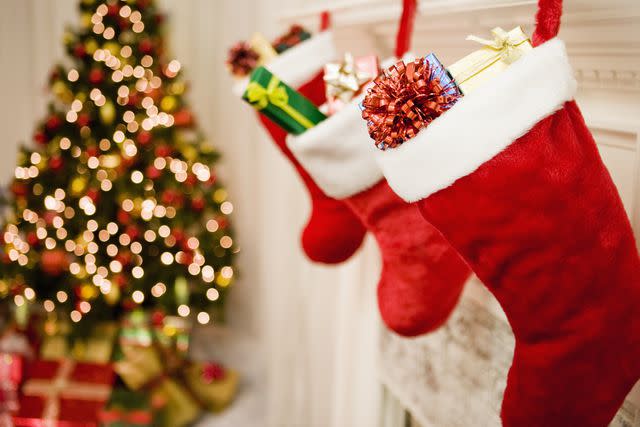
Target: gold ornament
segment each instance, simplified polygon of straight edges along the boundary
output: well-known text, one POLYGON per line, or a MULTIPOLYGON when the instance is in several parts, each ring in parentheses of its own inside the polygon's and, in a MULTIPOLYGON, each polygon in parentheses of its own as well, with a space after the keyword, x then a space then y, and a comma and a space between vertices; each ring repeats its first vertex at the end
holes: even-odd
POLYGON ((85 45, 85 49, 88 54, 93 55, 98 48, 99 47, 97 42, 93 39, 89 39, 86 43, 85 45))
POLYGON ((83 195, 87 187, 88 181, 84 176, 76 176, 71 182, 70 188, 71 190, 72 195, 77 197, 78 196, 83 195))
POLYGON ((160 105, 162 111, 169 113, 173 112, 177 109, 178 105, 178 101, 177 101, 176 97, 170 95, 162 98, 160 105))
POLYGON ((104 298, 107 303, 108 304, 113 306, 119 302, 121 296, 119 287, 116 285, 112 285, 108 293, 104 294, 104 298))
POLYGON ((107 125, 111 125, 115 119, 116 111, 114 105, 111 101, 107 101, 102 107, 101 106, 99 111, 102 122, 107 125))
POLYGON ((109 51, 112 55, 117 56, 119 55, 120 51, 121 48, 119 44, 111 41, 105 43, 102 48, 105 50, 109 51))

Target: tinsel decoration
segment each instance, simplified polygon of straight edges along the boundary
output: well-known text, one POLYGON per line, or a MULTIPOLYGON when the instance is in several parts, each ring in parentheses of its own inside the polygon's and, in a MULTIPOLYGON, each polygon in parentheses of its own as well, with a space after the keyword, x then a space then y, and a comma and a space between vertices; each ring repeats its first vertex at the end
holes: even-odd
POLYGON ((370 136, 374 139, 376 147, 382 150, 396 147, 416 136, 420 129, 427 127, 431 122, 453 106, 463 95, 446 70, 433 54, 406 64, 401 61, 392 66, 376 78, 361 105, 362 117, 366 120, 370 136))
POLYGON ((227 65, 233 75, 241 77, 247 76, 252 70, 256 68, 259 60, 260 59, 258 53, 246 42, 240 41, 230 48, 227 61, 227 65))

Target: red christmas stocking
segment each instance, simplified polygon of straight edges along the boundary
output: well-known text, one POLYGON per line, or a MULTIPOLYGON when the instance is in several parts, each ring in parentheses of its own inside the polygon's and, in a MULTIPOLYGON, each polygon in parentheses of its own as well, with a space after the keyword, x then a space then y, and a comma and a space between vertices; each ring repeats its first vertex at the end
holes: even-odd
POLYGON ((412 139, 397 148, 378 152, 378 158, 391 188, 406 201, 417 201, 423 216, 442 232, 501 303, 517 340, 502 407, 503 424, 507 427, 604 427, 609 423, 640 375, 640 264, 632 230, 618 194, 573 98, 576 86, 563 43, 556 37, 562 2, 542 0, 535 40, 540 45, 489 83, 470 94, 412 139))
MULTIPOLYGON (((291 162, 306 186, 312 202, 311 216, 302 235, 302 245, 306 254, 312 261, 330 264, 344 262, 361 246, 366 230, 345 204, 328 196, 323 192, 291 153, 285 142, 287 133, 263 115, 259 114, 260 120, 276 145, 291 162)), ((326 31, 286 51, 267 66, 272 73, 291 86, 295 87, 315 104, 320 105, 325 102, 325 85, 323 79, 323 65, 337 57, 334 47, 331 33, 326 31)))
POLYGON ((415 205, 406 203, 393 193, 383 178, 375 159, 365 124, 360 117, 360 113, 355 102, 300 136, 288 136, 288 144, 292 152, 323 190, 331 196, 344 201, 376 237, 382 255, 383 269, 378 288, 378 302, 382 318, 389 328, 402 335, 413 336, 432 331, 445 321, 456 304, 470 271, 467 265, 436 229, 424 221, 415 205))

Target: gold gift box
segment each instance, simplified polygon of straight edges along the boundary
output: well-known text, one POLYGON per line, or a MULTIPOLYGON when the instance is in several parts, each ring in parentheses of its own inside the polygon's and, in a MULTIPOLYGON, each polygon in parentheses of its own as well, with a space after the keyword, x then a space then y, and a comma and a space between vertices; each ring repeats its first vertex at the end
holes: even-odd
POLYGON ((531 42, 527 34, 519 26, 508 32, 498 27, 492 30, 493 40, 486 40, 470 35, 467 39, 481 43, 485 47, 474 52, 448 67, 448 70, 464 94, 468 94, 497 76, 527 53, 533 49, 531 42))

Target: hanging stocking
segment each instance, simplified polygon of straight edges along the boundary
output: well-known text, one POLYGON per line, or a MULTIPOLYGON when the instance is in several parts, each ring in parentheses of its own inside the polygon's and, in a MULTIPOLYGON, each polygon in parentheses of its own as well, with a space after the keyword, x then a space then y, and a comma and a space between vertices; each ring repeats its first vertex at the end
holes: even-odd
POLYGON ((573 97, 577 86, 562 41, 557 39, 561 8, 561 0, 541 0, 537 29, 533 39, 537 47, 489 83, 469 94, 415 137, 396 148, 376 152, 385 175, 393 190, 406 201, 417 201, 423 216, 441 231, 466 260, 499 301, 509 319, 516 341, 514 358, 509 374, 502 407, 503 424, 507 427, 605 427, 611 420, 640 375, 640 263, 630 224, 615 187, 573 97))
MULTIPOLYGON (((307 188, 312 204, 311 215, 302 235, 302 245, 306 254, 312 261, 331 264, 343 262, 351 256, 360 247, 366 231, 362 224, 342 202, 327 196, 317 185, 291 153, 285 142, 286 132, 258 112, 261 123, 268 132, 276 145, 293 165, 307 188)), ((319 34, 284 52, 266 66, 272 73, 291 86, 296 88, 316 105, 325 103, 325 85, 323 79, 323 66, 337 57, 331 32, 324 31, 319 34)))
POLYGON ((374 157, 374 148, 369 139, 366 126, 360 117, 360 112, 355 101, 315 127, 298 136, 288 136, 288 145, 296 157, 327 195, 344 201, 375 236, 381 251, 383 269, 378 288, 378 302, 382 317, 389 328, 403 335, 413 336, 426 333, 441 325, 446 319, 457 302, 464 284, 469 275, 469 268, 437 230, 424 221, 415 205, 406 203, 393 193, 384 180, 374 157))

